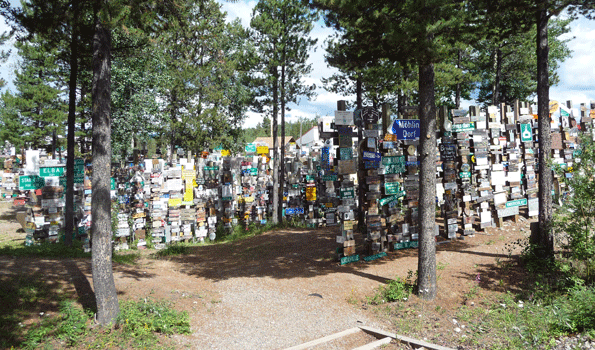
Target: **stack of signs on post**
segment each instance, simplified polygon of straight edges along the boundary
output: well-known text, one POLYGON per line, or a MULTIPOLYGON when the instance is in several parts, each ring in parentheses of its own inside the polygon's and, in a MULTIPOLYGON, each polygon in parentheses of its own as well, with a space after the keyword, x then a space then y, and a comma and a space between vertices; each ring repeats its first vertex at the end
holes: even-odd
POLYGON ((167 208, 166 204, 161 198, 163 183, 163 178, 162 173, 153 169, 149 176, 150 186, 150 190, 149 215, 151 220, 151 224, 150 226, 153 239, 152 243, 154 244, 156 248, 163 248, 165 241, 165 231, 166 209, 167 208))
POLYGON ((339 182, 339 193, 338 200, 332 200, 332 197, 327 197, 324 206, 326 213, 326 222, 329 226, 329 217, 334 217, 336 222, 338 218, 341 228, 341 236, 337 236, 337 243, 341 244, 344 257, 355 256, 356 251, 354 235, 355 218, 354 211, 356 207, 356 188, 354 182, 350 179, 351 175, 357 173, 357 161, 354 157, 353 142, 355 121, 354 120, 354 111, 335 111, 335 124, 337 125, 338 137, 337 161, 336 174, 325 174, 323 178, 328 193, 329 189, 333 188, 340 178, 343 180, 339 182))
POLYGON ((492 183, 492 176, 491 171, 493 170, 490 165, 490 139, 493 139, 492 135, 499 137, 500 127, 500 116, 496 106, 489 106, 485 116, 480 114, 475 124, 476 128, 472 133, 472 154, 471 159, 473 163, 473 169, 475 172, 476 193, 477 197, 475 211, 479 213, 479 228, 482 229, 492 226, 492 205, 494 198, 492 183))
POLYGON ((402 189, 402 179, 401 174, 405 172, 405 157, 399 144, 400 142, 395 134, 387 133, 384 137, 381 149, 382 153, 382 158, 380 172, 383 179, 381 189, 383 196, 378 202, 379 204, 380 212, 383 216, 386 228, 386 241, 389 247, 395 247, 395 245, 403 240, 403 234, 399 224, 402 219, 400 213, 399 204, 405 193, 402 189))
POLYGON ((363 132, 364 140, 360 148, 362 156, 363 167, 359 169, 365 173, 364 183, 366 187, 365 196, 367 214, 365 218, 366 236, 366 244, 370 253, 375 254, 383 251, 386 245, 386 234, 383 229, 378 201, 381 199, 381 182, 378 170, 381 164, 382 156, 378 147, 378 141, 381 132, 379 123, 380 113, 372 108, 364 108, 361 113, 362 121, 364 128, 363 132))
MULTIPOLYGON (((522 197, 514 196, 511 188, 511 200, 526 199, 528 208, 528 216, 534 216, 538 215, 538 187, 536 174, 537 170, 536 166, 537 162, 536 158, 538 153, 537 145, 534 141, 535 139, 533 130, 537 130, 537 120, 532 117, 528 108, 524 107, 518 106, 519 111, 520 133, 520 137, 522 145, 522 152, 524 163, 524 193, 522 197)), ((517 107, 515 106, 515 114, 517 107)))
POLYGON ((167 179, 165 185, 168 190, 168 215, 167 219, 168 225, 166 228, 166 243, 167 241, 167 229, 169 229, 169 240, 174 241, 181 241, 181 222, 180 218, 183 195, 182 192, 184 188, 183 182, 181 176, 181 167, 174 166, 174 167, 167 170, 166 175, 167 179))
POLYGON ((46 164, 40 168, 40 176, 45 180, 45 185, 41 190, 41 206, 46 212, 46 217, 49 224, 47 231, 47 238, 49 242, 57 242, 59 233, 63 227, 63 219, 65 200, 62 195, 64 191, 64 183, 61 184, 60 178, 65 174, 65 166, 62 164, 47 164, 50 162, 46 160, 46 164))

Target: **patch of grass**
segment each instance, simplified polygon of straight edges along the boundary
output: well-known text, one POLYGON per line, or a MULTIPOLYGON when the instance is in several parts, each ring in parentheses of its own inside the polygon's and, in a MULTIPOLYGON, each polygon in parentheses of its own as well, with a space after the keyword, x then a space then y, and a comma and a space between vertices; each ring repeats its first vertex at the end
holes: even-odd
POLYGON ((27 328, 23 322, 33 314, 39 313, 40 305, 44 305, 44 309, 52 304, 57 303, 63 300, 64 296, 54 285, 47 283, 38 275, 31 276, 24 274, 1 274, 0 279, 0 317, 0 348, 5 349, 17 346, 23 341, 27 328))
POLYGON ((93 313, 77 306, 71 301, 66 301, 61 304, 59 313, 56 317, 46 318, 29 328, 21 345, 27 349, 33 349, 43 345, 50 345, 54 344, 58 347, 97 348, 128 348, 161 349, 166 346, 157 335, 190 334, 190 321, 187 313, 175 311, 167 302, 159 302, 147 298, 136 301, 120 301, 120 314, 115 328, 90 327, 93 322, 93 313))
POLYGON ((112 256, 112 261, 117 263, 129 265, 134 265, 135 262, 139 259, 141 255, 139 252, 133 251, 118 251, 120 252, 115 252, 112 256))
POLYGON ((158 250, 154 255, 157 257, 165 257, 170 256, 185 255, 189 253, 189 250, 190 244, 182 243, 176 243, 168 245, 165 249, 158 250))
POLYGON ((10 244, 0 247, 0 255, 19 257, 32 257, 55 258, 89 258, 92 253, 85 253, 82 248, 82 243, 75 240, 70 248, 61 243, 49 243, 45 242, 38 245, 26 246, 21 244, 17 245, 12 245, 10 244))
POLYGON ((450 264, 446 263, 438 262, 436 266, 436 269, 440 271, 441 270, 443 270, 450 264))
POLYGON ((408 275, 406 279, 402 279, 398 277, 394 280, 390 280, 388 284, 384 286, 380 286, 372 297, 368 297, 368 303, 378 305, 386 302, 407 301, 412 293, 414 292, 416 286, 413 277, 413 271, 409 271, 408 275))

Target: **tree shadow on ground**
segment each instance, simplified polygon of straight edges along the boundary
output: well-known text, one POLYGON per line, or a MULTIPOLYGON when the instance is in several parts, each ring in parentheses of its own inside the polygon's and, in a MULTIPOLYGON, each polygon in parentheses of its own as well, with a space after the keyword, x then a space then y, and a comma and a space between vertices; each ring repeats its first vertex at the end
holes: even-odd
MULTIPOLYGON (((0 256, 0 265, 3 269, 0 273, 0 325, 0 348, 8 348, 21 346, 28 327, 51 314, 59 312, 60 302, 67 300, 75 300, 84 308, 96 312, 95 295, 90 280, 91 273, 91 259, 49 259, 30 257, 16 257, 0 256)), ((125 265, 115 264, 113 270, 136 279, 155 277, 155 274, 139 272, 137 267, 125 265)))
MULTIPOLYGON (((389 252, 386 257, 369 262, 363 261, 363 257, 369 254, 362 250, 358 251, 360 257, 360 261, 340 266, 338 262, 336 236, 341 234, 338 228, 324 228, 314 230, 286 229, 273 231, 249 238, 219 244, 191 247, 189 254, 180 256, 171 256, 166 258, 178 264, 181 272, 194 276, 218 281, 241 277, 271 277, 277 279, 308 278, 335 273, 352 274, 383 283, 390 282, 390 279, 374 275, 366 271, 369 266, 386 264, 400 258, 417 256, 419 250, 412 248, 389 252)), ((451 243, 437 246, 437 250, 456 250, 469 248, 471 245, 463 241, 456 241, 451 243)), ((355 234, 356 247, 364 247, 364 234, 355 234)))
POLYGON ((516 294, 521 294, 528 289, 528 276, 527 271, 519 264, 518 257, 515 257, 492 264, 481 264, 477 265, 476 272, 471 273, 467 272, 458 272, 458 275, 464 279, 476 281, 478 286, 484 290, 501 292, 505 292, 509 291, 516 294))

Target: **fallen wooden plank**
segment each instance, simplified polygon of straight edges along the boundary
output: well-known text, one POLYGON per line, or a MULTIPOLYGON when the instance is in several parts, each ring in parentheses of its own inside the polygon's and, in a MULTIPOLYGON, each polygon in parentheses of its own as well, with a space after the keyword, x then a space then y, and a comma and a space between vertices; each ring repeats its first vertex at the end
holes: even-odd
POLYGON ((372 350, 383 345, 389 344, 392 340, 394 338, 388 337, 386 337, 379 340, 375 341, 354 349, 352 350, 372 350))
POLYGON ((398 335, 394 333, 387 332, 380 330, 374 329, 370 327, 364 326, 359 326, 360 329, 379 338, 389 337, 400 341, 404 343, 407 343, 412 345, 421 346, 431 350, 453 350, 455 349, 444 347, 439 345, 433 344, 420 340, 404 336, 398 335))
POLYGON ((286 350, 300 350, 315 346, 323 343, 349 335, 355 333, 362 331, 359 327, 353 327, 355 328, 348 329, 344 331, 336 333, 317 339, 313 340, 309 342, 285 349, 286 350))

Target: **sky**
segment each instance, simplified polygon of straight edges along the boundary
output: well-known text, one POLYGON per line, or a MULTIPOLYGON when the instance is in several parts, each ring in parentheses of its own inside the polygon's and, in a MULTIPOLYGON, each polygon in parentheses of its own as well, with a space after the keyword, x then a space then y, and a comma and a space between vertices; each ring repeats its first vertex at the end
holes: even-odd
MULTIPOLYGON (((581 103, 588 103, 595 98, 595 22, 582 18, 571 23, 571 31, 563 37, 573 39, 567 44, 572 52, 572 56, 562 63, 558 72, 561 81, 558 85, 550 88, 550 99, 564 103, 568 100, 573 101, 575 108, 581 103)), ((324 41, 334 33, 320 21, 315 24, 311 36, 318 39, 316 46, 310 53, 308 63, 312 64, 313 72, 303 80, 307 83, 316 85, 317 96, 312 102, 303 97, 298 104, 289 104, 290 111, 286 113, 287 122, 303 117, 310 119, 319 116, 334 115, 337 100, 346 100, 353 101, 356 96, 342 96, 325 91, 322 87, 321 78, 330 76, 338 70, 327 65, 324 58, 324 41)), ((226 12, 228 21, 239 18, 244 26, 249 26, 252 10, 256 4, 256 0, 247 0, 235 2, 221 0, 217 0, 222 6, 222 10, 226 12)), ((9 82, 8 89, 12 87, 10 82, 14 79, 14 70, 16 66, 17 58, 13 54, 7 63, 0 65, 0 76, 9 82)), ((262 119, 261 115, 249 112, 244 123, 244 128, 256 126, 262 119)), ((6 24, 0 19, 0 32, 7 30, 6 24)), ((464 101, 461 108, 465 108, 475 103, 472 101, 464 101)))

